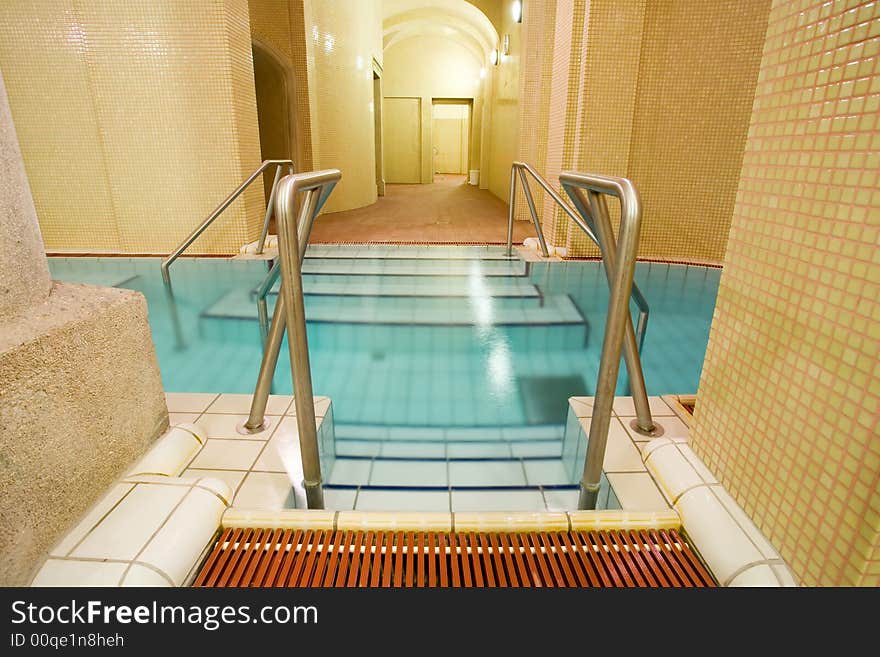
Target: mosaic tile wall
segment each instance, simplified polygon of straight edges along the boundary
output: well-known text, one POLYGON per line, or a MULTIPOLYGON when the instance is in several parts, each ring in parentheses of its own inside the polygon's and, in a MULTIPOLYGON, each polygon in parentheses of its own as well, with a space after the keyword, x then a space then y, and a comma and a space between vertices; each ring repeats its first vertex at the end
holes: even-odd
POLYGON ((880 318, 880 38, 880 4, 855 0, 773 1, 723 272, 700 388, 692 437, 694 448, 807 585, 880 585, 880 318))
MULTIPOLYGON (((522 54, 520 70, 520 96, 519 133, 532 136, 520 139, 517 159, 533 166, 544 176, 547 157, 547 131, 549 123, 551 82, 553 70, 553 41, 547 37, 554 33, 557 0, 530 0, 528 8, 528 19, 522 23, 522 54)), ((523 193, 519 189, 516 201, 516 220, 531 220, 523 193)), ((530 183, 539 218, 543 215, 545 201, 543 192, 538 185, 530 183)))
MULTIPOLYGON (((642 31, 645 21, 646 1, 622 3, 611 0, 590 0, 582 78, 577 86, 580 93, 576 109, 571 110, 578 113, 574 143, 575 150, 572 168, 582 171, 596 172, 627 177, 634 116, 640 72, 640 54, 644 38, 642 31)), ((599 250, 583 231, 576 227, 570 219, 565 219, 566 233, 566 245, 570 254, 599 256, 599 250)), ((613 226, 619 224, 619 208, 615 201, 609 200, 613 226)), ((654 159, 653 164, 665 166, 660 159, 654 159)))
POLYGON ((646 11, 628 167, 628 175, 639 189, 644 209, 640 253, 644 257, 667 259, 685 258, 719 262, 723 257, 734 204, 770 4, 768 0, 693 0, 684 2, 648 2, 646 11))
MULTIPOLYGON (((19 1, 0 3, 0 57, 16 127, 47 250, 129 253, 167 253, 258 165, 260 157, 246 0, 208 0, 198 3, 147 0, 113 3, 56 0, 38 3, 19 1)), ((191 253, 230 253, 257 236, 262 215, 262 194, 256 186, 192 247, 191 253)))
MULTIPOLYGON (((640 257, 718 262, 723 256, 745 140, 770 0, 704 2, 700 0, 677 2, 615 2, 611 0, 558 0, 554 19, 548 22, 546 1, 525 13, 525 31, 544 29, 543 38, 530 40, 527 45, 538 50, 526 60, 552 61, 549 94, 530 104, 547 102, 548 118, 534 110, 522 112, 520 156, 536 158, 538 169, 558 185, 558 172, 568 168, 604 172, 633 178, 641 192, 645 210, 640 257)), ((568 247, 570 256, 593 256, 599 253, 590 240, 545 199, 543 223, 549 242, 568 247)), ((543 89, 536 77, 549 75, 539 64, 527 66, 532 88, 543 89)))
MULTIPOLYGON (((561 171, 572 167, 576 135, 575 124, 577 117, 578 82, 581 78, 581 67, 584 33, 587 17, 587 0, 558 0, 556 6, 556 26, 553 43, 552 74, 549 101, 549 111, 550 123, 547 129, 546 163, 544 167, 545 177, 558 188, 558 176, 561 171)), ((562 212, 552 205, 552 201, 545 197, 542 219, 543 231, 548 242, 554 245, 562 245, 566 243, 567 221, 562 212)), ((523 130, 523 135, 533 134, 528 130, 523 130)))
POLYGON ((291 109, 294 121, 294 140, 295 148, 294 159, 297 171, 307 171, 313 168, 311 136, 311 126, 308 87, 307 61, 303 7, 303 0, 249 0, 250 29, 253 39, 272 49, 273 53, 282 58, 288 70, 288 83, 291 89, 291 109))

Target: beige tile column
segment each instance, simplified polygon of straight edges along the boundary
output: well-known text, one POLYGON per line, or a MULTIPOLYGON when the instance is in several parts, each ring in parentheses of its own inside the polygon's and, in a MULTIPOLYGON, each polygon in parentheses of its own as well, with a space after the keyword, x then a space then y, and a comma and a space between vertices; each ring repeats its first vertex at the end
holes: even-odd
POLYGON ((51 282, 41 234, 10 111, 4 81, 0 73, 0 316, 19 315, 31 306, 41 303, 47 298, 51 288, 51 282))

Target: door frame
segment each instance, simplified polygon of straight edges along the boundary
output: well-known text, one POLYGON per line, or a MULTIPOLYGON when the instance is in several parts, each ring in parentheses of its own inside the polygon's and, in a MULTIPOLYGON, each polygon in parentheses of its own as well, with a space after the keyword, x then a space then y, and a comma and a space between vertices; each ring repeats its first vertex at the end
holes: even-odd
POLYGON ((383 95, 382 75, 383 71, 381 66, 374 57, 372 63, 374 130, 374 147, 376 176, 377 196, 385 196, 384 159, 383 128, 382 117, 383 95))
MULTIPOLYGON (((424 100, 421 96, 401 95, 399 96, 387 96, 383 97, 383 102, 386 100, 397 100, 401 99, 416 100, 418 107, 417 115, 419 120, 418 131, 418 183, 399 183, 402 184, 422 184, 424 170, 423 161, 424 137, 424 100)), ((384 143, 383 145, 383 161, 384 159, 384 143)), ((385 127, 383 122, 383 129, 385 127)))
POLYGON ((471 149, 473 133, 474 107, 474 97, 431 97, 431 119, 429 131, 429 141, 428 148, 431 155, 430 182, 434 183, 433 148, 434 139, 433 130, 433 111, 434 105, 466 105, 468 108, 467 131, 468 130, 466 142, 467 146, 466 158, 466 180, 469 175, 469 171, 471 168, 471 149))

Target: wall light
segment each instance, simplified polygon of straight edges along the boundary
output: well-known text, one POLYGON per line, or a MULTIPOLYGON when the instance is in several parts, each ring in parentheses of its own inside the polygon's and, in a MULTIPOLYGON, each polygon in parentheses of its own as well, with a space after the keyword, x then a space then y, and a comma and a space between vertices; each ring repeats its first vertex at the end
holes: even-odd
POLYGON ((487 71, 485 67, 481 67, 480 70, 479 75, 481 79, 485 79, 487 75, 487 71))
POLYGON ((512 15, 514 22, 518 23, 522 23, 522 12, 523 8, 521 0, 514 0, 512 7, 512 15))
POLYGON ((490 62, 493 66, 498 64, 499 62, 499 54, 498 49, 493 49, 490 54, 490 62))

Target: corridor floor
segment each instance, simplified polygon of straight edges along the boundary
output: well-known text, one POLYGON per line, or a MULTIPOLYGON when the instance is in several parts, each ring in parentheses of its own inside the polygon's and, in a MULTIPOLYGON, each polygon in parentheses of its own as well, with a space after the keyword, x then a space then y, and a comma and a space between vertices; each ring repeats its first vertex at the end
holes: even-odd
MULTIPOLYGON (((404 242, 501 244, 506 242, 507 205, 488 191, 466 184, 465 176, 437 174, 432 184, 386 184, 386 195, 370 206, 322 215, 317 218, 311 234, 310 243, 367 242, 404 242)), ((530 222, 516 221, 514 225, 514 243, 521 243, 527 237, 536 235, 530 222)))

